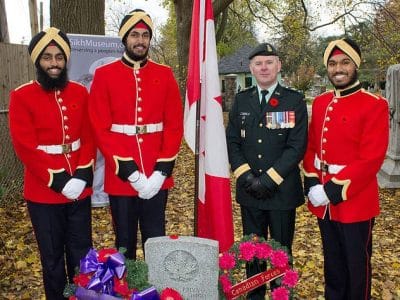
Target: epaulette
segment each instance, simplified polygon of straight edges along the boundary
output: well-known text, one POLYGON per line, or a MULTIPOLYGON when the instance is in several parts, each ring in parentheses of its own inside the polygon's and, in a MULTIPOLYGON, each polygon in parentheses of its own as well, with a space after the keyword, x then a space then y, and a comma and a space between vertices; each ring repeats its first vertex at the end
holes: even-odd
POLYGON ((93 74, 95 70, 105 67, 116 62, 121 61, 121 58, 118 59, 117 57, 116 59, 103 64, 96 67, 93 71, 93 74))
POLYGON ((382 97, 367 91, 366 90, 362 88, 362 90, 361 88, 362 93, 369 95, 376 99, 385 99, 382 97))
POLYGON ((74 83, 83 87, 86 88, 85 85, 84 85, 80 82, 73 80, 68 80, 72 83, 74 83))
POLYGON ((283 88, 290 91, 300 92, 301 91, 293 87, 291 87, 284 85, 281 84, 282 88, 283 88))
POLYGON ((149 58, 148 61, 149 61, 157 65, 169 68, 171 68, 171 67, 165 64, 160 63, 153 60, 149 58))
POLYGON ((15 91, 20 89, 28 85, 30 85, 35 81, 32 80, 19 86, 14 89, 15 91))
POLYGON ((332 93, 335 91, 331 90, 326 90, 326 91, 318 95, 319 96, 320 96, 327 94, 332 93))
POLYGON ((248 87, 241 90, 236 93, 239 94, 250 91, 252 89, 257 87, 254 85, 249 87, 248 87))
POLYGON ((291 87, 283 86, 281 87, 286 90, 288 92, 295 94, 300 94, 304 96, 304 93, 301 91, 297 89, 291 87))

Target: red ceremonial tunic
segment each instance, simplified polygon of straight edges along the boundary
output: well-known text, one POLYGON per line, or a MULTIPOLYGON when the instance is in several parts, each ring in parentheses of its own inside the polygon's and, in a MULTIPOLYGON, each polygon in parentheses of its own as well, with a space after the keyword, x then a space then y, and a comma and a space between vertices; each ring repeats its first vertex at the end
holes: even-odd
POLYGON ((89 109, 90 118, 97 138, 97 144, 105 158, 105 192, 114 195, 121 195, 134 196, 138 194, 126 179, 136 170, 144 173, 148 178, 154 170, 160 170, 168 176, 161 189, 173 187, 172 171, 180 146, 183 133, 183 112, 179 89, 170 67, 148 60, 136 70, 125 58, 100 67, 96 69, 90 92, 89 109), (127 125, 131 127, 150 124, 162 124, 162 130, 149 133, 128 134, 112 131, 112 125, 127 125))
POLYGON ((67 85, 63 90, 45 91, 37 81, 32 81, 10 92, 9 122, 12 141, 17 155, 24 165, 24 195, 25 199, 35 202, 55 204, 67 203, 72 202, 60 193, 62 189, 71 176, 85 180, 88 184, 79 198, 84 198, 90 195, 93 175, 93 167, 95 155, 95 149, 87 114, 88 93, 85 87, 75 82, 69 81, 67 85), (80 139, 80 149, 62 154, 50 154, 37 148, 39 146, 58 145, 71 143, 80 139))
POLYGON ((388 104, 386 99, 367 92, 362 89, 358 82, 347 90, 327 92, 315 98, 312 108, 312 116, 309 131, 308 145, 304 160, 306 195, 311 186, 320 183, 324 184, 324 189, 330 201, 326 206, 315 207, 308 201, 308 207, 313 214, 320 218, 324 218, 328 208, 331 220, 347 223, 367 220, 378 215, 380 211, 377 178, 376 176, 384 160, 388 144, 389 122, 388 104), (340 166, 341 170, 334 174, 321 170, 316 165, 315 156, 325 164, 340 166))

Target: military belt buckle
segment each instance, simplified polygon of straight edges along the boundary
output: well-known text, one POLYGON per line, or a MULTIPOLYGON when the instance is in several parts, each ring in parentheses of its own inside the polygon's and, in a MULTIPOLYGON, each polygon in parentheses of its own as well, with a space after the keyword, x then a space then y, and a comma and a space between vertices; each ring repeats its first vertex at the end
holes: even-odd
POLYGON ((147 128, 144 124, 143 126, 136 126, 136 133, 139 134, 146 134, 147 132, 147 128))
POLYGON ((328 172, 329 170, 329 165, 323 162, 320 162, 320 170, 324 172, 328 172))
POLYGON ((63 155, 64 154, 68 153, 72 151, 72 145, 70 144, 63 144, 61 145, 62 151, 63 155))

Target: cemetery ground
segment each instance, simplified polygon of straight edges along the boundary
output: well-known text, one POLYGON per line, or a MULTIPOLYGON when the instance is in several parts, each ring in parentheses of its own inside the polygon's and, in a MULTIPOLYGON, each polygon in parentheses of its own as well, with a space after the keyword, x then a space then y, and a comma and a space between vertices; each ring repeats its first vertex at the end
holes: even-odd
MULTIPOLYGON (((0 299, 44 299, 39 258, 35 239, 24 202, 16 194, 16 200, 0 207, 0 299)), ((372 293, 372 299, 400 299, 400 190, 386 189, 381 191, 381 215, 377 217, 374 229, 372 262, 373 266, 372 293)), ((323 261, 320 237, 316 220, 307 210, 304 204, 297 211, 297 215, 295 239, 293 247, 295 267, 301 277, 296 288, 296 299, 323 299, 323 261)), ((181 151, 177 159, 175 171, 176 179, 176 186, 171 190, 167 207, 167 234, 193 235, 193 215, 194 157, 183 142, 181 151)), ((113 234, 108 206, 101 208, 93 208, 93 239, 95 248, 113 247, 113 234)), ((239 207, 233 200, 233 210, 235 230, 235 240, 240 240, 242 234, 239 207)), ((234 184, 232 179, 232 191, 234 191, 234 184)))

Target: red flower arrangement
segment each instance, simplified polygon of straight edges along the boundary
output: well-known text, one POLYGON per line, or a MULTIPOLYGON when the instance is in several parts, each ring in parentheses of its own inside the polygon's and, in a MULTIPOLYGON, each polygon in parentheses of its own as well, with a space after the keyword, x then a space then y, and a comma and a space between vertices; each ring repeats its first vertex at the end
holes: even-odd
POLYGON ((273 107, 275 107, 279 105, 279 103, 278 99, 274 98, 272 98, 267 102, 273 107))
POLYGON ((183 300, 182 296, 175 290, 171 288, 166 288, 161 292, 160 297, 163 300, 183 300))
POLYGON ((64 296, 69 298, 69 300, 86 300, 99 299, 116 300, 120 299, 133 300, 145 300, 149 299, 172 300, 183 300, 182 296, 175 290, 171 288, 165 288, 159 295, 157 290, 148 283, 148 271, 147 264, 143 261, 126 260, 122 253, 113 248, 99 250, 98 252, 92 248, 80 262, 79 272, 73 279, 74 284, 67 285, 64 292, 64 296))
MULTIPOLYGON (((288 300, 294 293, 293 289, 298 284, 298 273, 290 268, 289 261, 289 256, 285 247, 281 246, 277 241, 271 240, 268 244, 265 239, 254 235, 249 236, 244 236, 241 241, 237 242, 227 251, 221 254, 219 258, 219 266, 220 270, 219 281, 220 294, 225 295, 227 299, 234 299, 242 294, 251 290, 244 288, 243 283, 251 281, 252 277, 241 283, 234 283, 234 278, 233 274, 237 274, 240 268, 244 268, 246 263, 266 262, 268 271, 261 275, 264 279, 264 283, 273 279, 281 286, 274 289, 271 294, 273 300, 288 300)), ((260 286, 261 277, 254 275, 258 278, 253 280, 260 286)), ((251 287, 251 284, 246 285, 251 287)))

